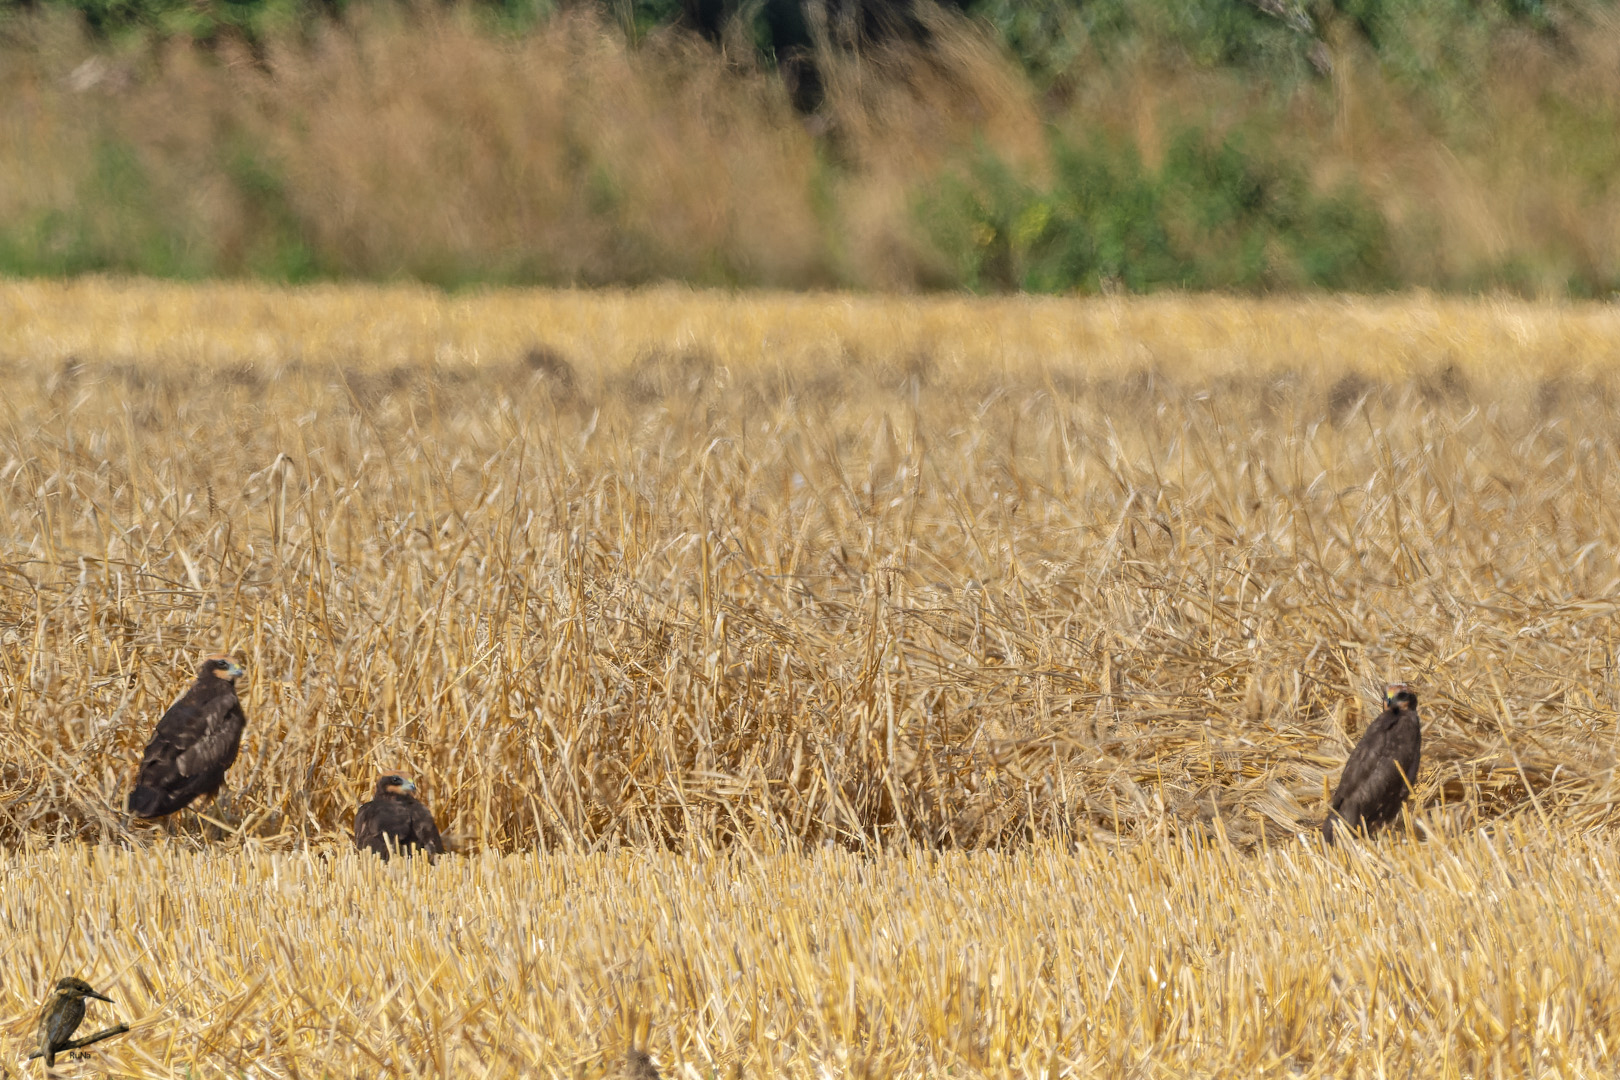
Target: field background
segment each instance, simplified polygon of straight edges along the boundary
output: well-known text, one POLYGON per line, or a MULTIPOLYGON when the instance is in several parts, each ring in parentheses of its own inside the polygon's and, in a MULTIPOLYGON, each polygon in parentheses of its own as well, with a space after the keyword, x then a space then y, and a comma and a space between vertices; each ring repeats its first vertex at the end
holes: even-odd
POLYGON ((1397 286, 1600 299, 1620 290, 1620 9, 1610 0, 947 0, 944 9, 912 0, 469 0, 456 4, 350 0, 11 0, 0 4, 0 272, 33 276, 115 271, 167 277, 575 285, 680 281, 718 286, 1105 293, 1167 289, 1379 291, 1397 286), (830 24, 809 54, 765 43, 784 20, 812 20, 819 9, 830 24), (888 37, 839 30, 858 9, 914 28, 888 37), (806 62, 818 75, 814 100, 802 94, 806 62), (690 15, 708 11, 706 39, 690 15))
POLYGON ((0 786, 8 949, 0 983, 0 1022, 18 1059, 51 973, 71 969, 107 987, 137 1030, 90 1053, 89 1075, 519 1075, 604 1069, 632 1041, 688 1075, 1003 1075, 1600 1076, 1612 1071, 1620 988, 1614 972, 1615 654, 1620 313, 1601 305, 1436 299, 895 299, 686 291, 443 293, 415 288, 198 286, 93 280, 0 285, 0 786), (249 734, 211 824, 130 828, 118 811, 146 734, 203 653, 241 650, 249 734), (1307 840, 1337 770, 1389 678, 1415 684, 1427 731, 1414 821, 1376 850, 1322 857, 1307 840), (348 853, 345 829, 381 767, 410 772, 459 854, 432 867, 377 866, 348 853))

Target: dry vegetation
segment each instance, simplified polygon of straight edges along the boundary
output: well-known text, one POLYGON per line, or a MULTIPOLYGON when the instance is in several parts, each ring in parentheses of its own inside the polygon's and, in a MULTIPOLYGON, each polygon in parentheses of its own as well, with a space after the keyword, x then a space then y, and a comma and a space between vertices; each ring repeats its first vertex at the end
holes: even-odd
POLYGON ((602 1077, 631 1045, 646 1045, 666 1077, 1287 1077, 1601 1077, 1613 1075, 1619 992, 1611 949, 1620 931, 1615 846, 1610 838, 1542 838, 1514 829, 1446 842, 1386 845, 1367 855, 1325 859, 1302 849, 1246 855, 1163 839, 1132 848, 1039 846, 1016 853, 726 855, 610 852, 575 857, 483 854, 408 867, 345 854, 181 852, 170 844, 139 852, 61 847, 8 859, 0 911, 11 930, 0 986, 7 1059, 15 1061, 48 975, 73 969, 110 988, 116 1004, 91 1003, 90 1024, 130 1021, 131 1033, 98 1046, 58 1074, 154 1077, 602 1077))
MULTIPOLYGON (((830 67, 825 112, 807 125, 792 113, 781 80, 755 63, 751 44, 719 51, 682 34, 663 31, 635 44, 581 5, 516 39, 491 34, 462 13, 423 10, 408 20, 355 3, 345 24, 269 40, 260 57, 229 44, 108 48, 60 13, 8 20, 0 37, 0 267, 33 274, 118 269, 177 276, 362 277, 440 282, 630 283, 672 280, 796 287, 836 284, 905 289, 960 283, 962 272, 917 218, 924 195, 986 153, 1039 189, 1049 177, 1054 130, 1080 143, 1105 133, 1155 165, 1184 129, 1237 136, 1259 156, 1304 164, 1322 191, 1355 185, 1389 222, 1389 280, 1459 290, 1501 282, 1530 293, 1605 295, 1620 278, 1619 15, 1600 5, 1555 37, 1508 34, 1449 99, 1389 73, 1348 28, 1333 37, 1333 78, 1272 87, 1243 72, 1204 69, 1171 49, 1145 46, 1125 55, 1082 53, 1061 85, 1042 91, 978 25, 942 23, 931 56, 879 53, 830 67)), ((1068 188, 1051 196, 1059 204, 1082 196, 1068 188)))
POLYGON ((40 17, 0 38, 0 238, 29 248, 35 231, 52 234, 71 270, 79 250, 102 252, 117 266, 154 266, 167 273, 252 273, 591 283, 672 279, 798 286, 833 283, 909 284, 937 272, 909 216, 917 187, 988 124, 987 141, 1017 160, 1045 156, 1032 94, 983 40, 964 38, 934 66, 892 57, 879 77, 857 65, 837 79, 841 127, 837 150, 821 149, 795 116, 780 82, 745 62, 727 62, 694 37, 666 32, 633 47, 583 6, 518 41, 497 39, 462 20, 423 13, 426 25, 407 25, 358 9, 353 28, 274 44, 263 62, 176 45, 146 54, 102 54, 70 21, 40 17), (818 152, 847 159, 847 176, 818 163, 818 152))
POLYGON ((401 289, 263 290, 95 282, 1 285, 0 834, 10 847, 0 1011, 20 1038, 52 971, 109 983, 136 1031, 86 1054, 135 1075, 181 1075, 190 1063, 260 1075, 525 1075, 525 1068, 594 1070, 648 1022, 655 1058, 750 1075, 1030 1074, 1047 1065, 1139 1075, 1600 1075, 1609 1071, 1619 990, 1602 949, 1614 936, 1615 589, 1620 580, 1620 387, 1611 364, 1620 318, 1612 308, 1429 300, 1261 302, 1178 298, 1116 302, 504 292, 456 297, 401 289), (118 813, 147 731, 204 651, 243 649, 249 731, 212 830, 187 815, 173 840, 118 813), (1327 862, 1297 845, 1384 680, 1399 675, 1419 688, 1428 732, 1413 839, 1327 862), (344 851, 348 820, 381 766, 413 773, 460 856, 432 866, 376 868, 344 851))

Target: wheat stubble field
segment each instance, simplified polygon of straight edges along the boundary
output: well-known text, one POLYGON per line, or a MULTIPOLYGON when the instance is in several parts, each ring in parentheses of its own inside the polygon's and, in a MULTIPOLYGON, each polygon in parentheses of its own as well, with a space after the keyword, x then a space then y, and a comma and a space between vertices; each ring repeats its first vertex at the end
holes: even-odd
POLYGON ((436 1077, 601 1076, 644 1045, 666 1076, 1610 1076, 1620 1035, 1616 627, 1620 592, 1620 310, 1440 299, 924 300, 683 292, 442 294, 405 288, 0 284, 0 913, 0 1064, 19 1073, 49 981, 75 972, 117 1000, 93 1004, 85 1029, 123 1019, 134 1029, 57 1067, 83 1076, 436 1077), (149 728, 203 653, 239 650, 249 731, 211 822, 129 827, 119 809, 149 728), (1394 676, 1418 689, 1427 730, 1416 815, 1396 836, 1324 856, 1310 834, 1343 758, 1394 676), (382 767, 414 775, 457 854, 429 867, 355 857, 345 831, 382 767))

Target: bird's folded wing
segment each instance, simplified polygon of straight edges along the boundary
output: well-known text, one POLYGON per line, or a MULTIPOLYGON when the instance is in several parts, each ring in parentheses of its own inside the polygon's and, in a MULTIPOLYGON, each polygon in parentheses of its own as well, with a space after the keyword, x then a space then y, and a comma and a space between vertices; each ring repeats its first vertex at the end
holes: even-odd
POLYGON ((200 720, 201 734, 194 743, 179 755, 176 762, 181 774, 188 777, 195 776, 221 763, 231 754, 233 745, 240 733, 235 695, 225 695, 202 706, 200 720))
POLYGON ((416 809, 416 815, 415 830, 418 843, 430 851, 437 853, 441 853, 445 850, 441 836, 435 821, 430 811, 424 806, 419 805, 416 809))

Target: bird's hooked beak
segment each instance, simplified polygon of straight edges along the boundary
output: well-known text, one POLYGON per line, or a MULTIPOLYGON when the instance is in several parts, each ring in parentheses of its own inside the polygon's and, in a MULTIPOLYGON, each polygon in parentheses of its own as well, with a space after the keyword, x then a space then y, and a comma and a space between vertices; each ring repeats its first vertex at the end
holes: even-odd
POLYGON ((417 791, 417 787, 413 781, 409 779, 402 779, 401 783, 390 786, 390 790, 408 794, 413 794, 417 791))
POLYGON ((1396 697, 1405 693, 1409 693, 1409 687, 1407 683, 1386 684, 1385 705, 1386 709, 1394 709, 1396 706, 1396 697))
POLYGON ((217 671, 216 674, 220 677, 233 681, 241 677, 245 674, 245 669, 234 660, 229 660, 226 667, 217 671))

